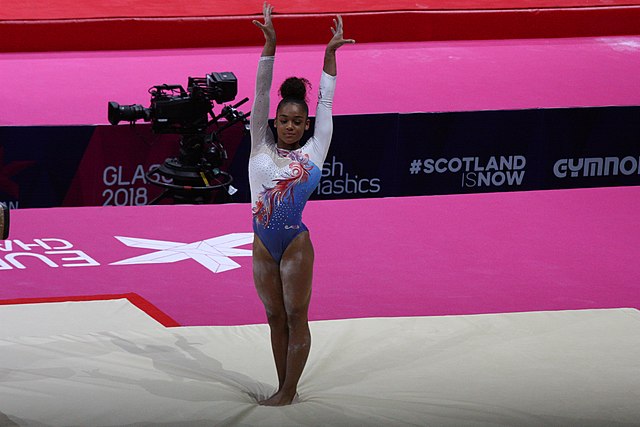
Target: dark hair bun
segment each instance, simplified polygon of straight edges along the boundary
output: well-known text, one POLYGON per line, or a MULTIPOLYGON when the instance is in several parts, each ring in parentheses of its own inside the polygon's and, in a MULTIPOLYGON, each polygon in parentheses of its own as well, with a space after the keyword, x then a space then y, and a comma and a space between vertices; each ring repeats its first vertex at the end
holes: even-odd
POLYGON ((310 82, 306 78, 288 77, 282 84, 279 91, 280 95, 283 99, 294 99, 299 100, 306 101, 307 90, 311 88, 310 82))

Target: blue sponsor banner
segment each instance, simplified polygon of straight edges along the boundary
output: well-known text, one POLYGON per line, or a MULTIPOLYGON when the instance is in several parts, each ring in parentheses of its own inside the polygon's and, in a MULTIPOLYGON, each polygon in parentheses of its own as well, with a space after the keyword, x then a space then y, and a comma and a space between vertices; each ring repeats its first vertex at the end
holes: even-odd
MULTIPOLYGON (((492 192, 631 185, 640 185, 640 107, 595 107, 585 108, 503 111, 335 116, 333 140, 323 167, 322 178, 312 199, 332 199, 492 192)), ((148 124, 134 126, 0 127, 0 199, 13 207, 35 207, 146 204, 161 191, 146 181, 145 173, 169 157, 177 155, 179 148, 177 135, 153 135, 148 124)), ((222 168, 233 175, 236 193, 225 201, 250 202, 247 166, 251 139, 238 128, 225 132, 223 141, 229 156, 222 168)))
POLYGON ((394 149, 369 155, 368 150, 356 151, 353 147, 366 147, 371 140, 359 139, 357 128, 348 126, 335 134, 329 158, 334 150, 354 150, 352 154, 341 154, 354 162, 346 166, 355 169, 361 166, 355 162, 381 164, 377 173, 382 190, 374 196, 396 196, 454 194, 633 185, 640 185, 640 107, 599 107, 595 108, 549 109, 442 113, 425 113, 377 116, 368 116, 372 123, 385 123, 397 133, 391 142, 383 138, 372 139, 378 144, 383 144, 394 149), (395 118, 396 122, 385 120, 385 116, 395 118))

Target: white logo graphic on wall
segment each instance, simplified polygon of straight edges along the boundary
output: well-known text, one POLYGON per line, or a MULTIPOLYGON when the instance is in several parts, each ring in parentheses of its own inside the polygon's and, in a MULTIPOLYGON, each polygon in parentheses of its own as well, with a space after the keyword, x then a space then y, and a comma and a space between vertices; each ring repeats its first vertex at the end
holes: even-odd
MULTIPOLYGON (((143 206, 149 203, 149 198, 148 191, 146 187, 149 183, 146 174, 160 165, 156 164, 152 164, 147 168, 141 164, 137 164, 132 173, 129 167, 120 165, 116 166, 109 165, 104 168, 102 175, 102 182, 105 187, 102 193, 104 206, 114 205, 115 206, 143 206)), ((172 181, 164 177, 155 172, 151 177, 154 181, 161 181, 168 184, 172 181)))
POLYGON ((431 174, 460 173, 461 187, 489 187, 518 186, 522 185, 524 179, 526 162, 525 156, 516 155, 514 156, 491 156, 485 161, 479 157, 445 158, 414 159, 410 163, 409 173, 413 175, 422 173, 431 174))
POLYGON ((617 176, 620 174, 627 176, 636 174, 640 174, 640 158, 633 156, 628 156, 623 158, 617 157, 603 157, 559 159, 554 165, 554 175, 559 178, 597 177, 617 176))
POLYGON ((344 164, 336 159, 333 155, 331 159, 323 164, 322 174, 322 178, 315 193, 323 195, 338 195, 347 194, 351 195, 360 194, 374 194, 380 192, 381 188, 381 179, 377 178, 363 177, 345 170, 344 164))
POLYGON ((238 249, 237 246, 245 245, 253 242, 253 233, 233 233, 209 239, 188 243, 175 242, 115 236, 116 238, 127 246, 148 249, 154 249, 158 251, 139 256, 112 263, 111 265, 149 264, 172 263, 189 259, 193 259, 214 273, 218 273, 242 267, 230 258, 238 256, 251 256, 253 251, 246 249, 238 249))

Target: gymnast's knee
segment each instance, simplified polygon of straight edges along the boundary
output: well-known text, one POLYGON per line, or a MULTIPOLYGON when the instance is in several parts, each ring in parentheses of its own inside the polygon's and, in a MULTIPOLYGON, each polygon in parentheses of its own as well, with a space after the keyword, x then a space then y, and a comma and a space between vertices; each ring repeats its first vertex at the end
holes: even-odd
POLYGON ((267 308, 266 310, 267 320, 269 325, 271 329, 282 329, 287 327, 288 321, 286 311, 283 309, 271 309, 267 308))
POLYGON ((286 309, 286 314, 287 326, 291 329, 295 329, 308 327, 308 317, 307 306, 292 307, 286 309))

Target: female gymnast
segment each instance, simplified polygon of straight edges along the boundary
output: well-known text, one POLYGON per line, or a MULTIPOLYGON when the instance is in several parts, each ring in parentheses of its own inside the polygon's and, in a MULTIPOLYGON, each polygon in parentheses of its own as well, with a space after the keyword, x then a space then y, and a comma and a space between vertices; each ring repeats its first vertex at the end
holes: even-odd
POLYGON ((304 205, 319 182, 323 165, 332 136, 332 102, 336 77, 336 49, 355 40, 343 38, 342 17, 334 19, 333 37, 326 47, 323 70, 320 82, 314 134, 302 146, 301 139, 305 130, 309 129, 308 108, 305 99, 309 81, 295 77, 287 78, 280 88, 282 99, 278 106, 275 121, 277 142, 268 124, 269 100, 276 46, 276 35, 272 20, 273 7, 265 2, 263 9, 264 22, 252 21, 265 35, 265 44, 258 65, 256 91, 251 116, 251 151, 249 163, 249 175, 252 199, 254 239, 253 250, 253 276, 258 295, 265 307, 270 330, 271 342, 279 383, 277 393, 259 404, 270 406, 290 405, 297 393, 297 385, 309 355, 311 339, 308 323, 308 309, 310 299, 314 253, 308 230, 301 220, 304 205))

